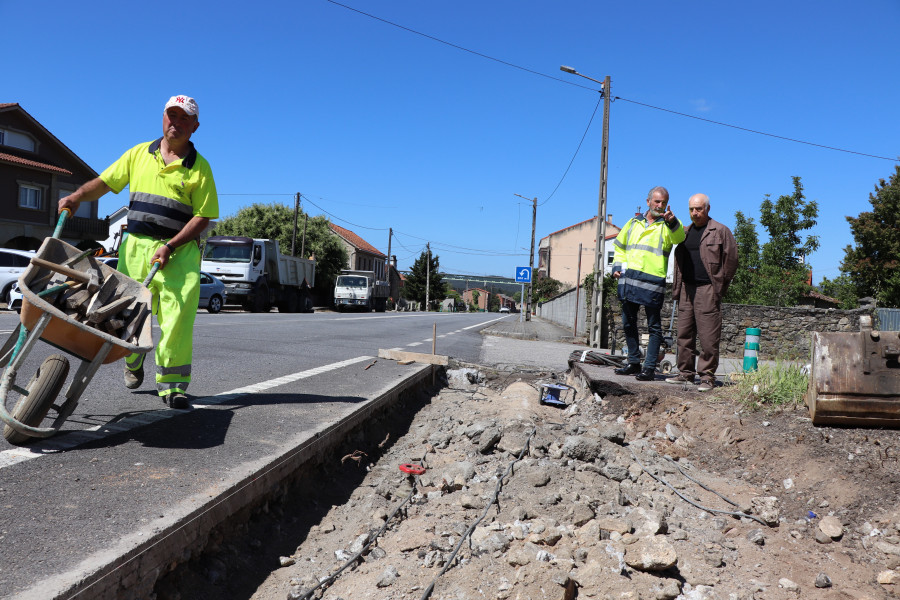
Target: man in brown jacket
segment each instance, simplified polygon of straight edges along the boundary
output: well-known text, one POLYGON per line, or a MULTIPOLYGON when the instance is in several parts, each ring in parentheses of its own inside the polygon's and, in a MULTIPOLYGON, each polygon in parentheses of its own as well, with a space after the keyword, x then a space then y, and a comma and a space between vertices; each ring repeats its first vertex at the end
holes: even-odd
POLYGON ((736 242, 731 231, 724 225, 709 217, 710 204, 707 195, 695 194, 689 198, 689 207, 692 224, 686 228, 686 240, 675 248, 673 298, 678 301, 677 362, 679 374, 666 382, 676 384, 694 383, 695 375, 700 375, 699 391, 710 391, 715 385, 715 373, 718 367, 722 320, 721 302, 737 270, 738 262, 736 242), (696 342, 699 337, 701 347, 695 369, 696 342))

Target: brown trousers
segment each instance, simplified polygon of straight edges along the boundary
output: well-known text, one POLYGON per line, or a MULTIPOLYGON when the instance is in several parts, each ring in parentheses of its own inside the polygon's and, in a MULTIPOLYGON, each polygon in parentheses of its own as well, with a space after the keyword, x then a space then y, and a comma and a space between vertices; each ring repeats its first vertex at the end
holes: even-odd
POLYGON ((721 298, 716 297, 713 285, 696 286, 692 284, 683 283, 678 300, 677 365, 680 374, 689 377, 699 374, 702 380, 714 380, 719 361, 719 352, 722 324, 721 298), (697 344, 698 338, 701 348, 698 355, 697 344), (695 369, 695 354, 697 358, 695 369))

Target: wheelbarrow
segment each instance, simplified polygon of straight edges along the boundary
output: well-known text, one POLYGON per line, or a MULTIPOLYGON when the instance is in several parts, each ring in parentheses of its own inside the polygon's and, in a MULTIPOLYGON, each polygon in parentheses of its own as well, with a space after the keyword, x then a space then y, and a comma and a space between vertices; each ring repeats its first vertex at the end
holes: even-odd
MULTIPOLYGON (((97 261, 83 251, 58 239, 68 214, 63 210, 53 236, 46 239, 18 281, 23 298, 19 325, 0 350, 0 368, 5 367, 0 382, 0 419, 5 424, 3 435, 11 444, 22 444, 54 435, 74 411, 82 394, 101 365, 114 362, 132 353, 148 353, 153 347, 149 311, 152 295, 147 287, 158 269, 159 263, 154 264, 146 280, 140 283, 97 261), (120 307, 127 301, 132 308, 127 325, 112 333, 98 328, 96 323, 83 321, 60 301, 77 286, 86 291, 93 304, 104 292, 118 298, 120 307), (60 404, 55 403, 69 373, 69 360, 61 354, 54 354, 46 358, 24 389, 15 383, 18 371, 39 340, 82 360, 60 404), (52 408, 56 415, 50 427, 39 427, 52 408), (19 396, 11 412, 6 409, 12 392, 19 396)), ((92 315, 116 308, 98 303, 92 315)))

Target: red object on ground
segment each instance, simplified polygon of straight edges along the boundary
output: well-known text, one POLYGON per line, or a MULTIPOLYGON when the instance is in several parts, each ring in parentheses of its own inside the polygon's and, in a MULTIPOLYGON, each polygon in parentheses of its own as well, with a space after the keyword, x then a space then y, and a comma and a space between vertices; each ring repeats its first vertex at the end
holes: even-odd
POLYGON ((399 469, 403 472, 415 475, 420 475, 425 473, 426 469, 420 465, 407 463, 408 464, 400 464, 399 469))

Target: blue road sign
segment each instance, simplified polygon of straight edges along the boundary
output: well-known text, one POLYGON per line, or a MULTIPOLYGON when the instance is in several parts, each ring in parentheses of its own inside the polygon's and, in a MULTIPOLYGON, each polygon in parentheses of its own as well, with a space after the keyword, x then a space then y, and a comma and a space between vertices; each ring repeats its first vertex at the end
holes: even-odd
POLYGON ((515 274, 515 281, 519 283, 531 283, 531 267, 517 267, 515 274))

